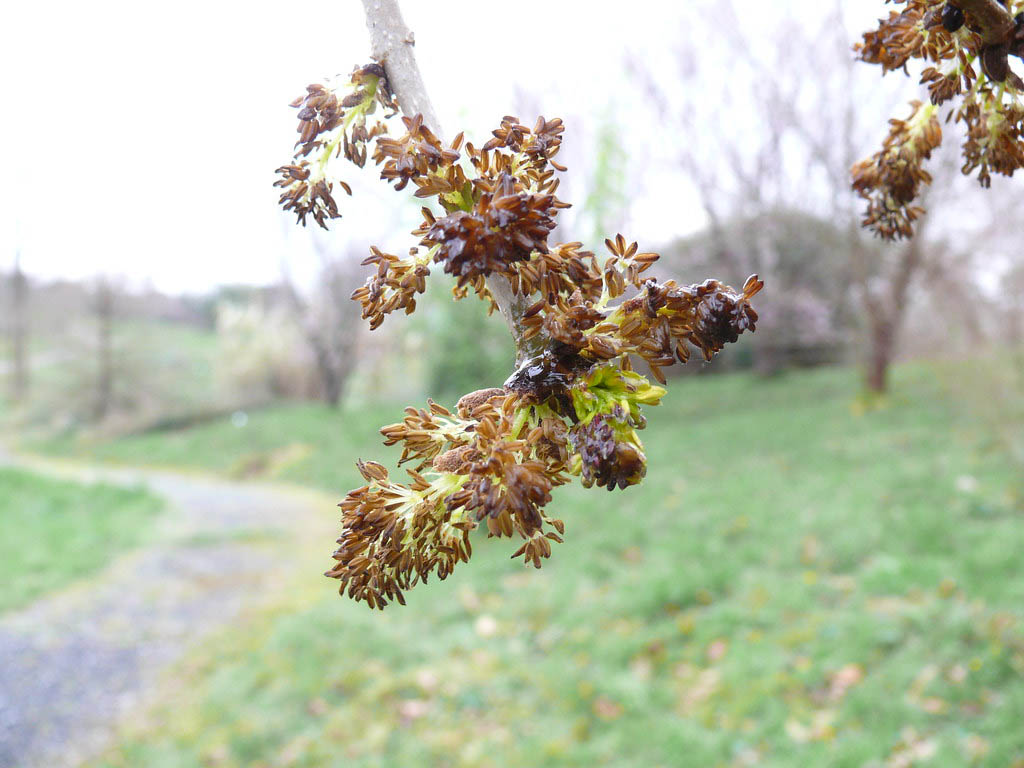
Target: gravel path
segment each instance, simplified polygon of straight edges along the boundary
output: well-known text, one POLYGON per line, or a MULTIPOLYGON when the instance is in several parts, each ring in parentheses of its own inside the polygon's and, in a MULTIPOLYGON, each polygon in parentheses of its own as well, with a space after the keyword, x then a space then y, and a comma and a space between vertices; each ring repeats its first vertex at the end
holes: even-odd
POLYGON ((238 484, 158 471, 92 469, 12 457, 0 447, 0 464, 18 464, 33 470, 79 480, 145 485, 168 501, 168 509, 162 517, 156 543, 113 560, 101 575, 44 598, 24 609, 0 617, 0 768, 75 767, 104 748, 119 720, 144 708, 155 696, 163 672, 206 635, 237 620, 243 610, 274 594, 274 590, 295 577, 297 544, 293 535, 323 528, 325 515, 313 497, 277 488, 238 484), (271 535, 245 536, 255 532, 271 535))

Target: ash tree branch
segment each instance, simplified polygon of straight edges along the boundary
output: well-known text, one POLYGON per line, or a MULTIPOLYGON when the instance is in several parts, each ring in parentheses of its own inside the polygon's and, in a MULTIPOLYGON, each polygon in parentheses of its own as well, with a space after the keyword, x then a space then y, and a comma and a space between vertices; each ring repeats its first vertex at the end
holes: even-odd
POLYGON ((422 113, 425 125, 439 137, 443 136, 443 132, 424 84, 413 50, 415 43, 413 34, 403 20, 397 0, 363 0, 366 23, 371 39, 371 56, 385 68, 389 84, 403 112, 409 117, 422 113))
MULTIPOLYGON (((384 67, 388 82, 403 113, 410 117, 421 113, 425 125, 443 141, 444 134, 423 80, 414 52, 414 36, 404 21, 397 0, 363 0, 366 23, 371 39, 371 56, 384 67)), ((525 327, 522 321, 524 313, 530 304, 529 297, 514 293, 510 281, 502 275, 492 275, 487 280, 488 289, 508 327, 516 345, 516 366, 521 365, 531 358, 542 353, 550 340, 542 333, 528 340, 524 339, 525 327)))
POLYGON ((956 4, 964 11, 968 13, 982 27, 982 36, 985 43, 993 45, 1008 43, 1015 30, 1015 22, 1008 10, 997 0, 957 0, 956 4))

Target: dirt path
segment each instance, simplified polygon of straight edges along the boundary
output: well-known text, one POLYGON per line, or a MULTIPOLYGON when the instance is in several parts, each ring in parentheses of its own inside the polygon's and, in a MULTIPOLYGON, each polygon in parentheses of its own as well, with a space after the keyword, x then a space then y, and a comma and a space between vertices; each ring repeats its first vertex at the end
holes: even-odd
POLYGON ((113 560, 102 573, 0 618, 0 768, 74 767, 103 749, 118 721, 150 703, 167 668, 213 631, 237 621, 244 611, 272 598, 294 579, 303 537, 324 529, 328 517, 318 496, 275 487, 239 484, 159 471, 100 469, 12 456, 0 447, 0 464, 13 464, 44 473, 79 480, 145 485, 167 500, 168 507, 159 524, 155 543, 113 560))

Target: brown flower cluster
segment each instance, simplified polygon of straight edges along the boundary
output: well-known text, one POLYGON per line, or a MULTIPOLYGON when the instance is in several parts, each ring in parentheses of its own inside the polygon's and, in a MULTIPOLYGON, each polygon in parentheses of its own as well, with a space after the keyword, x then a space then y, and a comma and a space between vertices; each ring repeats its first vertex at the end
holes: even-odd
POLYGON ((480 527, 490 536, 517 537, 521 543, 512 555, 539 567, 565 532, 563 522, 547 513, 554 489, 577 476, 584 485, 623 490, 642 481, 648 464, 638 433, 646 424, 641 408, 658 404, 665 391, 632 369, 631 356, 643 359, 663 384, 662 368, 687 359, 692 345, 707 359, 757 323, 751 300, 764 285, 753 275, 739 292, 712 279, 692 286, 657 280, 647 273, 659 258, 619 235, 606 243, 609 254, 602 262, 579 242, 548 244, 559 211, 568 206, 556 196, 561 167, 555 159, 565 130, 561 120, 540 118, 530 127, 507 115, 479 149, 459 135, 447 145, 415 116, 402 118, 403 134, 389 137, 382 122, 367 130, 365 120, 375 102, 394 109, 378 65, 357 69, 350 95, 342 96, 326 86, 314 86, 294 105, 300 108, 300 140, 294 164, 281 168, 282 205, 322 224, 338 215, 331 184, 344 184, 331 175, 327 161, 341 153, 359 166, 372 156, 383 180, 423 201, 422 220, 412 232, 417 241, 404 259, 374 247, 363 263, 375 270, 353 296, 373 329, 394 311, 413 312, 434 262, 454 277, 453 295, 460 299, 471 291, 496 306, 489 285, 500 278, 514 298, 521 343, 534 345, 502 387, 470 393, 451 411, 431 401, 426 408, 407 408, 402 421, 382 428, 385 445, 402 447, 399 464, 409 463, 409 483, 394 482, 382 465, 366 460, 358 464, 366 484, 350 492, 342 503, 342 531, 329 575, 341 582, 341 591, 375 609, 404 599, 404 592, 433 575, 442 580, 471 555, 470 533, 480 527))
MULTIPOLYGON (((442 216, 427 206, 422 209, 423 221, 413 232, 428 255, 420 258, 413 253, 408 260, 375 253, 366 261, 379 269, 353 297, 363 304, 363 314, 376 328, 390 312, 415 306, 414 294, 421 291, 429 261, 441 264, 444 271, 456 277, 455 296, 462 297, 470 287, 485 300, 489 295, 484 279, 496 272, 506 274, 520 290, 518 273, 514 266, 548 253, 547 236, 554 227, 558 211, 568 206, 554 195, 559 183, 553 173, 564 168, 551 160, 561 146, 562 121, 539 118, 532 130, 519 123, 517 118, 507 116, 482 149, 464 143, 461 133, 446 147, 424 124, 420 115, 401 118, 406 131, 398 140, 382 135, 377 139, 372 159, 382 167, 381 178, 393 183, 398 191, 412 183, 417 198, 438 202, 442 216), (463 150, 469 158, 470 178, 461 162, 463 150)), ((576 256, 565 245, 553 261, 576 256)), ((541 279, 533 269, 525 268, 526 280, 541 279)))
POLYGON ((444 271, 457 277, 459 285, 478 277, 486 277, 495 272, 506 272, 513 263, 529 260, 533 252, 543 253, 547 251, 547 235, 555 227, 553 195, 539 195, 516 191, 515 178, 503 172, 496 181, 478 180, 474 187, 482 190, 471 211, 457 210, 434 222, 421 243, 426 246, 437 246, 435 260, 443 263, 444 271))
POLYGON ((385 123, 379 121, 367 129, 366 118, 379 104, 394 115, 397 107, 389 90, 383 69, 379 64, 373 63, 354 70, 345 86, 349 90, 344 95, 336 89, 322 84, 308 85, 306 94, 293 101, 291 106, 299 109, 298 139, 292 162, 275 169, 280 176, 274 185, 283 189, 279 201, 285 211, 294 211, 300 224, 305 225, 307 215, 312 215, 317 224, 326 229, 326 220, 341 217, 333 195, 335 183, 351 196, 351 188, 342 180, 328 178, 327 166, 332 157, 342 153, 346 159, 362 168, 367 156, 366 144, 386 131, 385 123))
POLYGON ((856 164, 852 169, 853 187, 859 195, 868 201, 868 208, 863 222, 884 238, 909 237, 913 234, 913 222, 924 212, 923 208, 914 204, 922 185, 931 184, 931 175, 923 168, 923 163, 941 142, 942 134, 934 105, 913 101, 911 114, 907 120, 890 119, 890 131, 881 150, 872 157, 856 164))
POLYGON ((646 460, 639 448, 629 441, 617 440, 614 427, 604 415, 598 414, 590 422, 577 425, 572 431, 573 448, 579 453, 583 485, 588 488, 595 484, 612 492, 617 486, 623 489, 641 481, 646 472, 646 460))
POLYGON ((326 575, 341 581, 340 590, 353 599, 365 601, 370 608, 384 608, 392 599, 405 604, 403 592, 435 573, 439 579, 447 578, 459 561, 467 561, 472 551, 469 534, 476 524, 448 511, 444 501, 446 492, 455 486, 446 474, 433 484, 416 472, 410 471, 413 482, 407 486, 390 482, 387 470, 377 462, 360 462, 358 468, 368 484, 349 492, 341 504, 343 529, 334 558, 338 562, 326 575))
POLYGON ((928 0, 909 0, 901 12, 891 11, 886 19, 880 20, 878 29, 864 33, 862 42, 855 47, 863 61, 882 65, 883 72, 904 69, 911 58, 922 54, 922 49, 926 41, 923 20, 932 5, 928 0))
POLYGON ((577 421, 570 431, 570 445, 573 451, 573 470, 581 475, 582 484, 587 487, 594 485, 613 491, 616 487, 623 489, 640 482, 646 473, 646 457, 637 431, 646 427, 646 420, 641 412, 640 405, 656 405, 665 392, 663 388, 651 386, 645 378, 632 371, 627 361, 623 366, 597 365, 575 381, 571 391, 572 412, 577 421))
POLYGON ((974 100, 964 105, 957 115, 957 120, 965 123, 967 135, 963 148, 964 163, 961 170, 968 175, 976 170, 979 181, 984 187, 990 186, 992 172, 1010 177, 1018 168, 1024 168, 1024 103, 1004 104, 991 98, 980 101, 974 100))
POLYGON ((381 429, 389 444, 403 442, 403 459, 431 460, 432 468, 424 473, 409 469, 412 484, 392 483, 385 468, 375 462, 359 462, 359 469, 367 484, 350 492, 341 504, 343 530, 334 556, 336 564, 326 575, 341 581, 341 591, 373 608, 382 608, 394 599, 404 604, 404 592, 433 575, 444 580, 459 562, 468 560, 472 552, 469 533, 483 524, 490 536, 519 536, 524 543, 513 553, 540 568, 541 559, 551 555, 551 542, 561 542, 565 524, 543 512, 554 487, 569 480, 565 472, 566 436, 559 419, 523 407, 519 396, 491 388, 462 401, 458 416, 432 402, 429 409, 408 409, 405 421, 381 429))
POLYGON ((609 360, 631 355, 643 358, 658 382, 666 383, 661 368, 689 360, 689 345, 698 348, 707 360, 746 330, 755 330, 757 315, 749 301, 764 285, 756 275, 748 278, 741 293, 713 279, 698 285, 679 286, 672 279, 662 283, 642 275, 658 258, 657 254, 638 252, 637 243, 628 244, 620 234, 615 241, 605 241, 613 256, 607 261, 600 278, 603 289, 598 297, 585 294, 583 288, 593 285, 594 280, 584 281, 583 286, 568 295, 558 295, 553 302, 543 298, 526 311, 527 337, 543 333, 587 360, 609 360), (609 307, 610 301, 623 295, 630 286, 637 290, 635 296, 609 307))
MULTIPOLYGON (((381 178, 394 183, 396 190, 402 190, 412 180, 418 188, 415 197, 424 198, 440 195, 451 195, 462 191, 466 182, 466 176, 455 162, 459 160, 463 134, 459 134, 449 147, 444 147, 441 142, 423 123, 422 116, 418 115, 414 118, 402 117, 407 132, 399 139, 381 137, 376 144, 374 159, 378 165, 382 165, 381 178)), ((442 203, 449 202, 442 198, 442 203)))
POLYGON ((946 117, 966 126, 962 147, 964 175, 976 172, 981 185, 988 187, 993 172, 1009 176, 1024 165, 1024 108, 1021 103, 1024 81, 1010 68, 1011 57, 1024 58, 1024 1, 999 0, 1004 8, 990 4, 961 3, 951 0, 891 0, 904 8, 879 21, 879 27, 866 33, 855 49, 862 60, 881 66, 884 72, 906 68, 914 58, 924 63, 919 82, 927 86, 930 106, 914 102, 914 112, 908 120, 893 120, 882 150, 852 168, 853 187, 868 203, 864 224, 886 239, 912 236, 914 221, 925 211, 913 202, 931 178, 922 165, 942 139, 936 107, 958 99, 946 117))
POLYGON ((352 293, 351 298, 362 305, 362 318, 370 320, 370 329, 375 329, 383 323, 385 316, 393 311, 401 309, 410 315, 415 309, 416 303, 415 296, 426 290, 426 277, 431 273, 428 266, 429 254, 421 258, 417 249, 411 249, 409 257, 405 259, 381 251, 375 246, 371 246, 371 255, 361 261, 362 265, 376 265, 376 271, 365 284, 352 293))

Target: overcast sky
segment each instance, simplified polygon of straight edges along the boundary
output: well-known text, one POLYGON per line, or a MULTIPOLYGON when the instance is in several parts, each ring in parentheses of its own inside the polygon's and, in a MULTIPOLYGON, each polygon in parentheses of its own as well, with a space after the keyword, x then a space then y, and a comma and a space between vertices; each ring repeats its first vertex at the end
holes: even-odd
MULTIPOLYGON (((8 108, 0 145, 6 177, 0 202, 0 264, 9 265, 18 246, 27 272, 40 276, 82 278, 102 272, 125 276, 135 283, 150 281, 164 290, 201 290, 221 282, 265 282, 278 276, 282 260, 303 247, 277 211, 273 169, 289 159, 296 113, 286 105, 310 83, 368 60, 368 42, 360 1, 261 3, 210 0, 156 4, 118 1, 18 3, 6 7, 1 55, 3 102, 8 108)), ((418 57, 445 130, 484 137, 502 116, 525 102, 547 115, 567 117, 566 143, 590 131, 601 116, 617 116, 628 134, 651 139, 635 114, 636 87, 622 67, 627 54, 653 66, 669 56, 694 5, 685 2, 522 1, 515 3, 406 0, 403 13, 416 36, 418 57)), ((704 217, 674 168, 646 168, 632 176, 631 235, 650 246, 699 227, 704 217)), ((394 193, 373 182, 375 171, 351 169, 358 197, 343 199, 337 237, 354 242, 405 243, 394 193)), ((737 2, 753 21, 778 14, 776 3, 737 2)), ((863 11, 868 21, 885 9, 880 3, 863 11)), ((650 160, 651 152, 637 146, 638 163, 650 160)))

